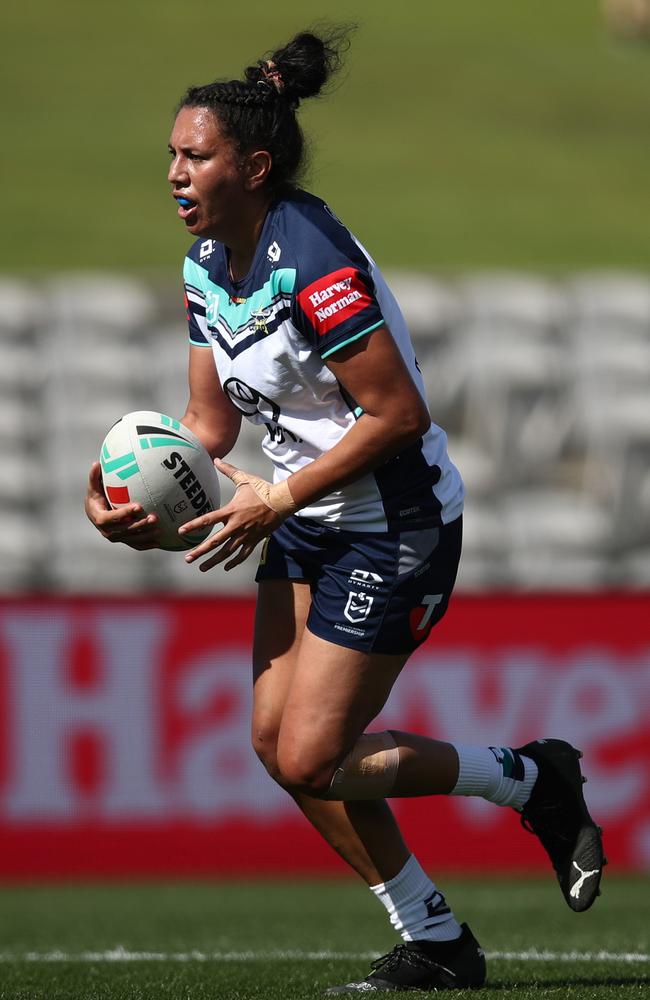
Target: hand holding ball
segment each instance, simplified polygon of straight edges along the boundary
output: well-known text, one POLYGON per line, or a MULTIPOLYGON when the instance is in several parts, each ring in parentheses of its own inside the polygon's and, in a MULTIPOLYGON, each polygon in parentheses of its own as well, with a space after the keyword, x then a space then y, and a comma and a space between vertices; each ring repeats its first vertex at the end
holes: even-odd
POLYGON ((172 551, 193 548, 210 535, 211 527, 180 536, 177 531, 180 526, 220 506, 220 489, 218 477, 210 455, 195 434, 177 420, 154 411, 135 411, 124 416, 110 429, 101 447, 100 458, 104 491, 108 502, 113 508, 138 502, 146 513, 157 515, 160 532, 160 548, 172 551))

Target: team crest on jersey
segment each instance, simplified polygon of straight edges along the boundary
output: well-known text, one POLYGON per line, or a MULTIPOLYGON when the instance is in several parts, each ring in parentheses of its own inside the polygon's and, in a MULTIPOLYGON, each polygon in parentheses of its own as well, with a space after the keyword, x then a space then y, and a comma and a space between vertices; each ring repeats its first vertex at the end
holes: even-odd
POLYGON ((298 294, 299 305, 318 334, 323 335, 349 319, 370 305, 373 301, 358 269, 351 267, 345 267, 321 277, 298 294))
POLYGON ((354 624, 362 622, 366 620, 370 613, 374 598, 366 593, 350 591, 344 612, 345 619, 354 624))
POLYGON ((219 295, 207 290, 205 294, 206 310, 206 320, 208 325, 213 327, 216 325, 219 313, 219 295))
POLYGON ((251 315, 254 321, 254 330, 263 332, 267 336, 269 332, 267 325, 267 321, 270 317, 271 309, 267 309, 261 308, 252 312, 251 315))

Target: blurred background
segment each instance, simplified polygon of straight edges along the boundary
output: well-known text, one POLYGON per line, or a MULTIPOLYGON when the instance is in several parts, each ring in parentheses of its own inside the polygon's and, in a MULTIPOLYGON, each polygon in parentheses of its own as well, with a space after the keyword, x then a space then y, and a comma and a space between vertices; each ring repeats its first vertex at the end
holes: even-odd
MULTIPOLYGON (((466 540, 456 607, 401 680, 387 721, 448 737, 523 742, 535 735, 565 735, 592 752, 593 798, 611 825, 614 860, 634 869, 650 866, 650 747, 646 723, 650 699, 650 15, 646 0, 412 2, 403 6, 376 0, 258 4, 83 2, 35 0, 3 11, 3 216, 0 258, 0 706, 6 737, 0 749, 0 873, 7 876, 340 868, 303 828, 247 749, 248 673, 255 560, 233 572, 200 574, 176 553, 136 553, 104 543, 82 514, 87 471, 109 426, 126 411, 151 408, 179 417, 185 409, 187 344, 180 275, 188 241, 168 193, 166 148, 176 103, 189 84, 240 76, 244 67, 319 18, 359 22, 342 80, 332 93, 300 111, 312 150, 305 186, 326 199, 384 269, 410 324, 434 417, 449 433, 450 452, 467 481, 466 540), (287 859, 287 836, 299 845, 287 859)), ((444 806, 451 837, 424 844, 425 860, 460 867, 470 851, 480 864, 533 868, 544 861, 524 838, 504 848, 500 819, 474 802, 444 806)), ((231 461, 268 476, 255 431, 245 428, 231 461)))
MULTIPOLYGON (((311 143, 311 165, 304 184, 326 199, 387 272, 412 329, 434 419, 449 432, 451 453, 468 482, 466 545, 460 580, 461 589, 647 587, 650 583, 650 280, 650 184, 650 46, 647 7, 641 0, 551 2, 540 8, 510 0, 463 4, 329 3, 326 16, 359 22, 342 81, 333 94, 304 104, 302 119, 311 143)), ((141 556, 107 547, 79 515, 87 470, 108 427, 126 411, 151 408, 179 416, 185 410, 187 341, 180 285, 181 261, 189 243, 169 195, 166 148, 175 105, 187 84, 240 75, 245 66, 324 13, 320 3, 260 5, 237 13, 200 0, 189 9, 170 3, 91 5, 65 2, 17 6, 3 15, 6 44, 2 67, 5 127, 3 236, 0 252, 0 511, 0 588, 6 592, 150 589, 250 590, 253 564, 233 574, 200 574, 177 557, 141 556)), ((233 459, 266 475, 255 431, 245 430, 233 459)))

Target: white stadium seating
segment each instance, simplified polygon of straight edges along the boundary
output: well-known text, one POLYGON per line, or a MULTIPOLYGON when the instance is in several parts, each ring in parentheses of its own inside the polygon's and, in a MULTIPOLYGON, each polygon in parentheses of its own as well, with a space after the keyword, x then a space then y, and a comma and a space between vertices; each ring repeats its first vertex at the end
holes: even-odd
MULTIPOLYGON (((485 274, 444 281, 427 275, 398 272, 388 278, 409 322, 434 418, 448 430, 451 455, 463 472, 467 488, 464 555, 459 576, 460 589, 650 587, 650 278, 634 273, 587 273, 561 282, 530 274, 485 274)), ((67 592, 169 590, 204 593, 245 591, 251 589, 256 559, 228 574, 216 570, 202 575, 178 553, 137 553, 106 543, 84 518, 83 497, 88 470, 110 425, 126 411, 153 408, 180 417, 187 401, 187 340, 180 298, 165 288, 120 275, 65 274, 35 289, 15 278, 0 279, 0 586, 2 593, 49 589, 67 592)), ((270 471, 259 447, 261 432, 245 422, 231 462, 266 476, 270 471)), ((224 499, 232 494, 224 482, 224 499)))

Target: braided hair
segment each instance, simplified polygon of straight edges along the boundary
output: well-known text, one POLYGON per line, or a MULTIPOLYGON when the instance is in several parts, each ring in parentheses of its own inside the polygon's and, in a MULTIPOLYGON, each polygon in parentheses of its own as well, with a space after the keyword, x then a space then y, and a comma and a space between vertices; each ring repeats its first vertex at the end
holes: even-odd
POLYGON ((273 190, 294 186, 304 166, 305 156, 305 140, 296 116, 300 100, 320 94, 327 82, 340 68, 353 26, 337 26, 322 30, 301 32, 287 44, 245 70, 245 79, 229 81, 218 80, 206 85, 189 87, 179 103, 177 112, 186 107, 207 108, 216 115, 225 134, 234 144, 240 156, 255 148, 268 150, 273 161, 268 183, 273 190))

